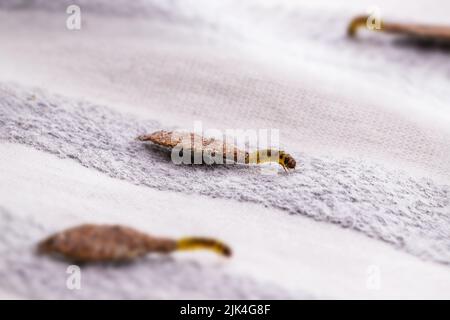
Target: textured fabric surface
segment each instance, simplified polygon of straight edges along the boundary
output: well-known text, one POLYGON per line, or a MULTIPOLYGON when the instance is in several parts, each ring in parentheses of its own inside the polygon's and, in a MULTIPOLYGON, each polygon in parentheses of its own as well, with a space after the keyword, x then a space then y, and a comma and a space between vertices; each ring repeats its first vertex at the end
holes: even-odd
POLYGON ((31 219, 24 219, 15 214, 0 207, 0 240, 2 244, 0 248, 1 259, 0 264, 0 288, 29 299, 37 299, 45 297, 47 299, 141 299, 182 298, 187 296, 199 299, 223 299, 231 297, 235 299, 280 299, 293 298, 290 294, 276 287, 266 284, 256 283, 249 279, 226 274, 216 266, 205 267, 192 259, 178 260, 167 257, 152 255, 131 264, 114 265, 114 264, 83 266, 81 290, 68 290, 65 285, 68 275, 66 271, 69 265, 64 261, 57 261, 36 254, 36 248, 35 243, 47 236, 51 230, 44 224, 31 219))
POLYGON ((388 171, 379 166, 353 159, 337 160, 311 157, 294 150, 290 152, 299 160, 298 170, 290 174, 262 175, 259 168, 235 165, 231 166, 178 166, 171 163, 170 154, 159 148, 134 140, 139 134, 161 129, 161 124, 149 121, 145 122, 113 112, 104 107, 52 96, 42 91, 24 92, 14 86, 2 86, 0 93, 2 97, 0 137, 7 141, 27 144, 39 149, 56 154, 61 157, 75 159, 85 166, 99 170, 113 177, 163 190, 170 190, 255 202, 285 210, 290 213, 306 215, 318 220, 328 221, 363 232, 367 235, 381 239, 422 257, 445 263, 450 263, 450 218, 448 214, 450 207, 450 189, 425 179, 415 179, 401 173, 388 171))
POLYGON ((447 279, 450 274, 450 143, 450 70, 448 47, 364 32, 350 40, 345 33, 348 21, 374 5, 381 9, 382 17, 390 20, 448 24, 449 1, 355 0, 331 1, 237 0, 121 1, 91 0, 0 0, 0 142, 6 155, 1 157, 5 177, 0 192, 0 251, 0 289, 27 298, 271 298, 325 296, 332 292, 338 297, 448 297, 447 279), (191 233, 211 231, 226 237, 240 253, 225 267, 210 266, 202 260, 152 257, 124 267, 96 265, 83 270, 88 291, 70 292, 64 286, 66 264, 33 255, 35 240, 73 221, 89 222, 97 217, 99 222, 115 221, 113 212, 121 216, 123 224, 136 220, 155 232, 185 232, 178 224, 192 224, 191 233), (262 175, 259 166, 175 166, 166 150, 134 140, 137 135, 162 129, 191 128, 195 120, 202 120, 205 129, 270 128, 280 129, 282 146, 297 159, 298 169, 290 174, 262 175), (82 30, 72 32, 65 28, 66 5, 79 4, 82 11, 82 30), (384 273, 381 291, 372 291, 366 287, 365 271, 374 264, 384 273), (15 153, 31 158, 17 162, 27 169, 15 168, 15 153), (142 205, 161 195, 165 199, 149 206, 142 205), (88 180, 84 183, 71 176, 79 174, 88 180), (21 198, 11 195, 23 190, 28 193, 21 198), (220 204, 213 214, 204 208, 220 204), (236 272, 235 267, 246 270, 246 276, 236 272), (194 209, 184 212, 185 201, 194 209), (47 160, 51 169, 40 170, 47 160), (95 194, 97 184, 106 190, 95 194))
MULTIPOLYGON (((151 119, 158 118, 162 124, 183 122, 190 128, 194 120, 201 120, 207 125, 220 128, 280 128, 284 144, 300 147, 306 152, 335 156, 341 154, 386 162, 411 171, 417 169, 426 177, 436 176, 447 182, 450 177, 450 138, 448 49, 387 37, 363 33, 356 39, 348 39, 345 33, 347 23, 354 15, 363 13, 373 3, 358 1, 289 4, 282 1, 211 1, 195 2, 176 1, 167 6, 157 1, 140 1, 137 8, 123 6, 121 2, 106 5, 103 1, 79 1, 86 22, 80 32, 68 32, 61 23, 66 1, 26 1, 28 10, 4 11, 0 23, 6 31, 11 24, 15 32, 6 32, 0 55, 3 80, 46 87, 69 96, 83 97, 119 109, 123 107, 151 119), (121 8, 137 11, 143 17, 111 15, 111 11, 120 12, 121 8), (35 15, 36 8, 44 11, 35 15)), ((423 1, 408 2, 398 1, 376 1, 386 19, 436 23, 443 22, 448 1, 436 0, 423 11, 423 1)), ((12 8, 17 1, 6 1, 12 8)))

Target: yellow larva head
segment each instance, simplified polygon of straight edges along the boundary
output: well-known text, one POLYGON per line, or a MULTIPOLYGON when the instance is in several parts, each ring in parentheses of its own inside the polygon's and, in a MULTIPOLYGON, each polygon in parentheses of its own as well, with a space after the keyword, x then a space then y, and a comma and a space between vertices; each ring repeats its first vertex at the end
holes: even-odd
POLYGON ((279 154, 279 162, 281 165, 290 169, 295 169, 296 165, 296 161, 295 160, 291 155, 284 152, 285 151, 280 151, 279 154))

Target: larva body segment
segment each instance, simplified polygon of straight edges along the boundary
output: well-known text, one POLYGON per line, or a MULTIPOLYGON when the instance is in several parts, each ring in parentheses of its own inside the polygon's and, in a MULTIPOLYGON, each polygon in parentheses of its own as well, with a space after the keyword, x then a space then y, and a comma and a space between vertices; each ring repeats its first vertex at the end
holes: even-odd
POLYGON ((236 145, 213 138, 208 139, 196 134, 187 132, 166 131, 162 130, 149 134, 142 135, 136 138, 141 141, 150 141, 158 145, 172 149, 176 147, 180 147, 184 150, 190 150, 195 153, 206 155, 222 155, 222 163, 227 163, 228 160, 238 163, 242 163, 246 164, 253 163, 259 164, 267 162, 275 162, 280 164, 286 172, 289 169, 295 169, 296 165, 295 159, 290 155, 283 151, 273 150, 269 149, 259 150, 250 153, 240 149, 236 145))

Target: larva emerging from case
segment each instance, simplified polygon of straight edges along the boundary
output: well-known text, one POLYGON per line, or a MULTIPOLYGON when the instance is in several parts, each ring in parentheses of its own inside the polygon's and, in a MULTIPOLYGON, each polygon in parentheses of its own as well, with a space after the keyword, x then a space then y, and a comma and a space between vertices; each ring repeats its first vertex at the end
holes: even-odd
POLYGON ((86 224, 68 229, 55 234, 45 239, 38 244, 38 252, 42 254, 58 255, 75 262, 112 262, 129 261, 152 252, 166 254, 179 250, 185 250, 206 249, 227 257, 231 257, 231 249, 225 244, 215 239, 199 237, 189 237, 178 239, 155 237, 144 233, 129 227, 118 225, 105 225, 86 224))

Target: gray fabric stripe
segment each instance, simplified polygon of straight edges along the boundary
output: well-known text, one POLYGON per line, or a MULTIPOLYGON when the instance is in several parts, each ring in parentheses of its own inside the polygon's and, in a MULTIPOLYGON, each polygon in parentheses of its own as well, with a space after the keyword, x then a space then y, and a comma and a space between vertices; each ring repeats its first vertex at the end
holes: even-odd
POLYGON ((55 154, 62 158, 74 159, 87 167, 94 168, 112 177, 155 188, 259 203, 265 206, 282 209, 289 213, 306 215, 317 220, 335 223, 364 233, 369 236, 383 240, 418 256, 446 264, 450 263, 450 187, 438 185, 430 180, 413 178, 404 173, 390 171, 380 166, 353 159, 339 160, 312 157, 293 150, 288 150, 298 160, 299 168, 289 175, 281 174, 274 176, 260 175, 258 167, 236 166, 176 166, 170 160, 170 154, 154 146, 135 141, 136 136, 143 133, 166 128, 154 121, 144 121, 112 111, 105 107, 93 105, 85 101, 75 101, 34 89, 22 88, 9 84, 1 84, 0 89, 0 139, 28 145, 55 154))

